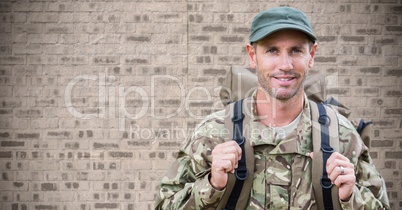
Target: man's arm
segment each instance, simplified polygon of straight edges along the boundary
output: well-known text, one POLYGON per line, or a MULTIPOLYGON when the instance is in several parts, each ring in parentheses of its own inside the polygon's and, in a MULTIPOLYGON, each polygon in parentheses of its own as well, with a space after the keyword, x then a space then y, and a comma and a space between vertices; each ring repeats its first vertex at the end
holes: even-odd
POLYGON ((228 133, 224 131, 225 127, 224 120, 225 110, 212 114, 209 116, 197 127, 185 146, 180 151, 176 160, 166 173, 162 179, 155 209, 216 209, 225 191, 226 182, 223 186, 217 185, 215 189, 210 183, 219 182, 221 185, 225 180, 219 179, 233 171, 241 154, 241 150, 235 141, 226 141, 228 133), (234 152, 237 155, 229 155, 234 152), (210 178, 215 175, 213 179, 210 178))
POLYGON ((224 192, 216 190, 210 185, 209 178, 210 170, 206 169, 196 174, 193 169, 199 170, 203 168, 203 167, 199 165, 186 154, 181 151, 177 159, 166 173, 162 179, 159 192, 156 209, 216 209, 220 199, 224 192))
POLYGON ((351 206, 353 210, 354 209, 372 209, 390 209, 389 202, 386 190, 385 182, 384 180, 376 169, 369 155, 368 150, 365 150, 363 154, 362 153, 360 157, 356 169, 356 184, 350 200, 346 202, 341 202, 343 209, 350 209, 351 206), (360 208, 355 208, 360 206, 360 208))
POLYGON ((347 128, 340 126, 340 141, 343 146, 343 155, 350 158, 350 160, 355 166, 355 171, 356 181, 351 198, 347 201, 341 201, 342 209, 390 209, 384 180, 375 167, 373 162, 369 154, 369 150, 364 144, 359 135, 354 129, 350 130, 347 128))

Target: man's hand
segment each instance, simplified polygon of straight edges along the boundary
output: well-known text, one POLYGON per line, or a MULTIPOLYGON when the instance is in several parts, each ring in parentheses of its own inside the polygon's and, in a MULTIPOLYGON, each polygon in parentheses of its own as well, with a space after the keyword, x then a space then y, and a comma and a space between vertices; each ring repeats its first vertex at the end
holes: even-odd
POLYGON ((355 175, 354 166, 347 157, 344 156, 337 152, 335 152, 327 159, 327 165, 326 169, 328 174, 329 179, 339 188, 339 198, 345 201, 349 200, 353 191, 355 185, 356 179, 355 175))
POLYGON ((218 145, 213 149, 212 154, 212 160, 211 173, 210 182, 213 187, 218 190, 222 190, 226 187, 228 180, 228 173, 234 173, 234 171, 238 165, 238 161, 241 159, 242 151, 240 147, 236 141, 229 141, 218 145))
MULTIPOLYGON (((336 185, 339 189, 339 198, 344 201, 348 201, 352 195, 356 180, 354 166, 347 157, 344 156, 337 152, 335 152, 328 158, 326 168, 328 176, 332 183, 336 185)), ((309 157, 313 158, 313 153, 311 153, 309 157)))

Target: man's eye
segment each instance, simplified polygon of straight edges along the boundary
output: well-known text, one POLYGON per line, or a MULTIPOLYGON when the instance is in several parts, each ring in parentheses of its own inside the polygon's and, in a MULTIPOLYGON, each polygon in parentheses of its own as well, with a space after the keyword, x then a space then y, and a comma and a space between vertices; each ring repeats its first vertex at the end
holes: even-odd
POLYGON ((303 51, 299 49, 293 49, 292 52, 295 53, 302 53, 303 51))
POLYGON ((276 49, 268 49, 267 52, 270 53, 275 53, 279 51, 276 49))

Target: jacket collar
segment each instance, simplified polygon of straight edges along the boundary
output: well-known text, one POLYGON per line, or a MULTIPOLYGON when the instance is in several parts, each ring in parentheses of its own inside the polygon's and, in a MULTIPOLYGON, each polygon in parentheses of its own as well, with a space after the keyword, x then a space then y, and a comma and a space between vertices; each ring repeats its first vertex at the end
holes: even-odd
POLYGON ((312 129, 311 114, 307 96, 304 94, 304 104, 300 120, 295 130, 286 136, 279 130, 266 126, 260 122, 258 118, 258 114, 256 110, 256 90, 251 97, 246 99, 246 101, 244 110, 248 112, 244 114, 251 116, 250 118, 245 124, 245 132, 249 132, 249 134, 244 136, 249 136, 249 140, 250 144, 254 146, 263 145, 270 145, 274 148, 268 153, 273 154, 285 154, 294 153, 308 156, 312 150, 312 129))

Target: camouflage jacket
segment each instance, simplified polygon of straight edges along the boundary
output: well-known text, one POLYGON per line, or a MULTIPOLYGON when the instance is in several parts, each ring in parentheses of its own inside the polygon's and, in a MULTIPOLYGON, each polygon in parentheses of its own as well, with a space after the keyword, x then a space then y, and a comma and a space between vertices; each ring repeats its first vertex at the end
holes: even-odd
MULTIPOLYGON (((255 115, 252 105, 249 109, 250 119, 246 126, 250 131, 246 137, 249 142, 254 147, 255 167, 251 195, 246 209, 316 209, 315 200, 312 190, 311 172, 312 160, 309 155, 312 151, 311 118, 309 103, 305 103, 300 120, 295 130, 286 136, 282 135, 275 130, 260 123, 255 115)), ((211 153, 215 145, 225 142, 228 138, 228 134, 224 124, 225 110, 212 114, 204 119, 198 126, 186 145, 182 147, 176 160, 162 178, 155 209, 216 209, 223 195, 230 192, 216 190, 209 184, 209 177, 211 162, 211 153)), ((384 181, 373 164, 367 148, 363 143, 359 135, 349 121, 340 115, 339 120, 339 127, 340 153, 348 157, 355 166, 356 178, 356 184, 351 199, 347 202, 341 202, 342 209, 390 209, 384 181)))

